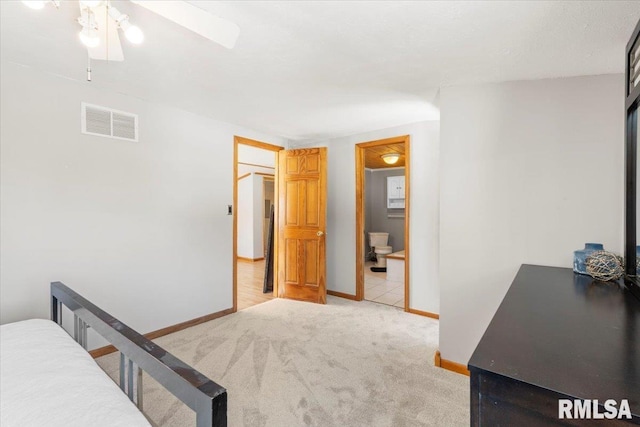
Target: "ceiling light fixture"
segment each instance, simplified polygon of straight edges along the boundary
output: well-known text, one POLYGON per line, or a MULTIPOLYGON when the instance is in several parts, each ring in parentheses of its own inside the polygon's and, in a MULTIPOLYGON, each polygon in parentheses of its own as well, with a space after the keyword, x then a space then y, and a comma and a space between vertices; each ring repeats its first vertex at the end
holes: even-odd
POLYGON ((97 47, 100 43, 100 39, 98 33, 98 27, 95 21, 95 16, 91 10, 87 8, 83 10, 81 15, 78 19, 78 23, 83 27, 79 33, 79 37, 82 43, 89 48, 93 48, 97 47))
POLYGON ((87 27, 82 29, 79 33, 79 37, 82 43, 89 48, 94 48, 100 45, 100 39, 97 33, 97 30, 87 27))
POLYGON ((144 35, 141 29, 136 26, 131 24, 128 19, 120 23, 120 26, 124 32, 126 37, 131 43, 138 44, 142 43, 144 39, 144 35))
POLYGON ((389 153, 381 156, 381 157, 386 164, 390 164, 391 165, 397 163, 400 157, 400 154, 396 153, 389 153))
POLYGON ((126 37, 131 43, 138 44, 142 43, 144 39, 144 35, 142 31, 138 26, 132 25, 129 21, 129 16, 118 11, 115 7, 109 6, 108 11, 110 17, 114 19, 119 26, 123 31, 126 37))

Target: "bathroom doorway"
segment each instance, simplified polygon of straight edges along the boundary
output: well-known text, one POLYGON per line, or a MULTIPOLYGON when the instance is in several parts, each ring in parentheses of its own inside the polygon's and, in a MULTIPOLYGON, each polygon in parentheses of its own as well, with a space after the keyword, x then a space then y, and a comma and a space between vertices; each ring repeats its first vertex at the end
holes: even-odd
POLYGON ((273 291, 264 292, 265 264, 268 260, 274 261, 275 255, 267 257, 269 231, 272 226, 271 217, 271 208, 277 206, 278 192, 274 184, 277 174, 277 153, 284 148, 273 145, 236 136, 234 140, 234 163, 233 212, 233 310, 237 311, 273 299, 273 291))
POLYGON ((406 135, 392 138, 361 143, 356 145, 356 300, 365 300, 397 307, 410 311, 409 290, 409 256, 410 158, 410 137, 406 135))

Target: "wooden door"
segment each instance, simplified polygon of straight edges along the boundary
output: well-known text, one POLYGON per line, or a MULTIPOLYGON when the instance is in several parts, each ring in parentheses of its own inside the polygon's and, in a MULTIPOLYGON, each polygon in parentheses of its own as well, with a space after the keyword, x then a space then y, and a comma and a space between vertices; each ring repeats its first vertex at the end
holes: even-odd
POLYGON ((326 242, 326 148, 307 149, 285 150, 278 152, 279 221, 278 246, 278 297, 301 300, 324 304, 326 300, 326 242))

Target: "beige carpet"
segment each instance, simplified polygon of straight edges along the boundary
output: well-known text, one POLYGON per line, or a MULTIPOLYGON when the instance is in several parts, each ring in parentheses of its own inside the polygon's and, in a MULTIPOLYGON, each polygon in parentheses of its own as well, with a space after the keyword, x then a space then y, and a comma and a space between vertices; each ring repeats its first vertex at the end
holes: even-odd
MULTIPOLYGON (((465 426, 469 424, 469 378, 433 366, 433 358, 438 344, 438 321, 406 313, 396 308, 369 302, 355 302, 329 296, 326 306, 287 300, 276 299, 201 325, 157 339, 157 343, 225 387, 228 392, 228 426, 269 426, 278 427, 301 426, 465 426)), ((195 426, 195 414, 146 375, 144 381, 144 412, 158 426, 195 426)), ((118 355, 113 353, 98 360, 101 366, 115 378, 117 374, 118 355)))

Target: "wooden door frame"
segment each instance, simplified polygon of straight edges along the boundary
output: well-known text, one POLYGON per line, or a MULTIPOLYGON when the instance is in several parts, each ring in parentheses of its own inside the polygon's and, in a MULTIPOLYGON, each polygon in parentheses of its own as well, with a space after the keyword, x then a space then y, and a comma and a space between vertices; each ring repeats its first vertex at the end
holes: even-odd
POLYGON ((358 302, 364 299, 364 233, 365 197, 364 193, 365 181, 365 151, 367 148, 385 145, 400 144, 404 144, 405 152, 405 211, 404 234, 405 244, 404 299, 404 311, 410 312, 410 300, 409 296, 410 282, 410 235, 409 231, 410 223, 410 135, 404 135, 395 137, 360 143, 355 145, 356 173, 356 293, 355 298, 358 302))
MULTIPOLYGON (((274 152, 274 156, 276 156, 274 179, 277 183, 278 171, 277 152, 285 149, 283 147, 234 135, 234 157, 233 180, 233 203, 232 207, 233 221, 233 254, 232 258, 233 274, 233 312, 237 312, 237 270, 238 256, 237 252, 238 224, 237 210, 238 202, 238 166, 239 162, 238 155, 238 145, 246 145, 274 152)), ((274 184, 274 192, 275 230, 278 230, 277 218, 278 208, 278 189, 274 184)), ((277 246, 278 242, 274 239, 274 276, 278 273, 275 268, 277 268, 277 246)), ((274 286, 273 295, 277 298, 277 283, 274 277, 274 286)))

